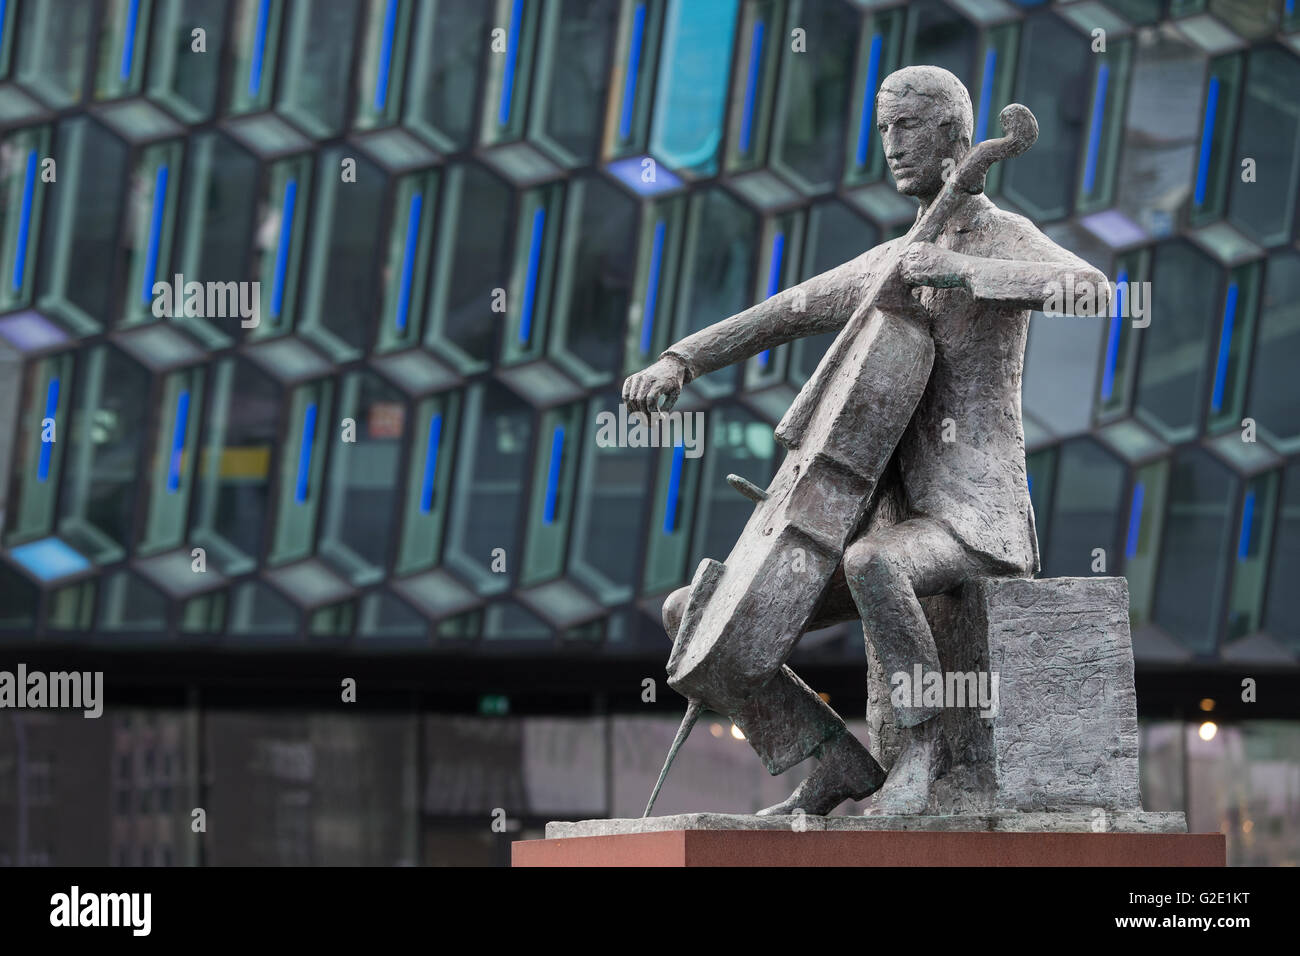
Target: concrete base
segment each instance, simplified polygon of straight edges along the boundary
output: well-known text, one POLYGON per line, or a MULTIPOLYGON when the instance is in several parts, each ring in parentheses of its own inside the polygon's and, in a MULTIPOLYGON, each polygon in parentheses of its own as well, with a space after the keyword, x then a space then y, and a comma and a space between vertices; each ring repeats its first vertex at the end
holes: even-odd
POLYGON ((1226 844, 1223 834, 903 831, 835 830, 796 832, 789 830, 679 830, 578 837, 514 842, 511 862, 518 867, 609 866, 805 866, 828 867, 904 866, 1050 866, 1054 867, 1225 866, 1226 844))
POLYGON ((832 815, 828 816, 692 813, 644 818, 598 819, 574 822, 549 822, 545 830, 547 840, 581 837, 612 836, 671 831, 749 830, 799 832, 828 831, 841 832, 882 831, 1078 833, 1187 834, 1185 815, 1179 812, 1109 811, 1094 809, 1074 812, 1025 812, 1008 810, 952 815, 832 815))

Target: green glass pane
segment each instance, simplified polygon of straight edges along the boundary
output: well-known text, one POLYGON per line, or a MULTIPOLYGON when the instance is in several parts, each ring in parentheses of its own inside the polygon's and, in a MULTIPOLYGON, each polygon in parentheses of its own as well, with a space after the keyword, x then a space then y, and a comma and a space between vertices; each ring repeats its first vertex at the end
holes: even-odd
MULTIPOLYGON (((1031 109, 1039 123, 1039 137, 1032 149, 1006 166, 1002 173, 1002 191, 1035 219, 1055 220, 1068 214, 1076 183, 1071 174, 1079 168, 1086 141, 1087 106, 1095 84, 1089 37, 1078 33, 1052 13, 1045 12, 1029 16, 1023 27, 1015 99, 1031 109)), ((997 125, 989 118, 989 135, 993 135, 997 125)))
POLYGON ((323 493, 322 482, 328 443, 339 441, 342 430, 331 408, 332 382, 327 381, 294 388, 289 401, 288 432, 281 447, 278 500, 274 541, 267 565, 275 565, 307 556, 313 551, 316 519, 323 493))
POLYGON ((548 412, 541 417, 533 471, 524 562, 520 575, 520 586, 530 586, 558 576, 564 568, 566 544, 573 512, 577 467, 582 448, 583 424, 581 419, 585 407, 581 403, 548 412))
POLYGON ((1223 617, 1224 588, 1230 553, 1236 544, 1233 516, 1238 482, 1229 470, 1202 450, 1191 448, 1176 453, 1171 466, 1168 505, 1154 605, 1154 621, 1194 653, 1209 654, 1217 648, 1223 617))
MULTIPOLYGON (((635 200, 600 178, 584 178, 572 182, 567 199, 566 219, 553 312, 555 324, 552 351, 564 368, 589 387, 608 382, 618 369, 626 337, 636 257, 638 210, 635 200)), ((663 238, 660 239, 660 272, 662 276, 663 238)))
POLYGON ((229 112, 236 114, 264 109, 271 101, 273 82, 277 72, 280 30, 285 4, 284 0, 234 0, 231 43, 232 63, 229 75, 230 89, 229 112))
POLYGON ((460 394, 452 393, 427 399, 419 405, 411 438, 411 452, 407 479, 400 546, 396 569, 398 574, 407 574, 434 566, 440 554, 454 460, 453 452, 457 447, 457 429, 460 406, 460 394))
POLYGON ((1300 418, 1295 413, 1296 398, 1295 394, 1296 370, 1300 365, 1300 255, 1290 251, 1280 251, 1269 257, 1266 265, 1254 362, 1249 411, 1261 431, 1278 447, 1287 451, 1300 450, 1300 418))
POLYGON ((1140 332, 1143 340, 1135 403, 1139 416, 1169 441, 1185 440, 1197 434, 1207 382, 1207 365, 1212 346, 1211 338, 1218 329, 1223 298, 1222 272, 1211 259, 1184 241, 1175 241, 1158 246, 1154 261, 1150 326, 1140 332))
POLYGON ((495 593, 510 587, 522 557, 516 549, 525 516, 524 505, 527 485, 534 420, 530 407, 503 386, 491 382, 470 389, 456 455, 455 500, 451 507, 447 563, 468 577, 480 593, 495 593))
POLYGON ((17 484, 17 496, 10 498, 6 516, 7 534, 6 543, 12 545, 47 535, 52 525, 61 464, 70 439, 69 412, 72 407, 73 375, 73 358, 70 353, 37 360, 26 377, 26 387, 20 401, 21 417, 16 426, 17 452, 13 466, 17 484))
POLYGON ((1115 537, 1125 476, 1122 463, 1088 438, 1065 442, 1060 448, 1059 467, 1055 476, 1050 544, 1042 553, 1043 574, 1054 577, 1090 576, 1094 574, 1095 549, 1103 549, 1107 575, 1117 573, 1118 559, 1115 537))
POLYGON ((1151 616, 1170 469, 1168 461, 1160 461, 1137 469, 1130 498, 1122 512, 1125 557, 1123 572, 1129 583, 1131 623, 1136 626, 1146 623, 1151 616))
POLYGON ((1260 627, 1277 500, 1279 473, 1274 472, 1256 476, 1245 483, 1228 606, 1227 639, 1231 640, 1257 631, 1260 627))
POLYGON ((75 547, 99 562, 117 560, 132 543, 134 504, 142 476, 139 472, 145 430, 139 426, 149 418, 151 401, 150 377, 146 369, 115 348, 100 346, 86 355, 71 423, 69 452, 60 505, 60 533, 75 547))
POLYGON ((228 0, 157 0, 154 6, 154 22, 150 49, 148 95, 169 108, 186 122, 197 123, 211 116, 216 106, 220 87, 221 53, 226 47, 225 25, 228 0))
POLYGON ((409 0, 368 0, 363 5, 363 28, 355 122, 356 128, 371 128, 395 122, 400 114, 401 98, 410 25, 414 3, 409 0))
POLYGON ((1300 136, 1300 100, 1294 93, 1300 86, 1300 60, 1279 48, 1265 47, 1251 52, 1244 86, 1240 125, 1234 155, 1236 168, 1232 170, 1228 219, 1248 236, 1265 245, 1281 244, 1291 237, 1295 219, 1296 199, 1300 186, 1300 153, 1295 146, 1300 136), (1254 181, 1245 181, 1242 164, 1248 159, 1254 162, 1254 181))
POLYGON ((0 162, 0 199, 3 203, 0 222, 0 310, 12 309, 30 302, 41 233, 42 211, 48 186, 42 173, 43 160, 50 158, 50 132, 48 126, 15 131, 4 137, 0 152, 6 159, 0 162))
POLYGON ((278 431, 282 391, 264 372, 244 359, 219 362, 214 371, 198 473, 199 491, 192 542, 207 549, 207 559, 226 574, 251 569, 260 560, 264 530, 268 521, 271 464, 274 451, 280 443, 278 431))
POLYGON ((473 138, 476 95, 482 59, 493 54, 485 41, 494 6, 481 0, 439 0, 435 3, 420 4, 415 16, 415 43, 419 53, 413 60, 404 122, 442 149, 451 150, 468 146, 473 138))
POLYGON ((285 59, 277 103, 278 109, 314 136, 322 138, 334 135, 343 129, 348 114, 349 82, 353 40, 359 25, 358 17, 361 7, 359 0, 332 0, 324 4, 292 4, 288 12, 285 34, 285 59))
POLYGON ((427 265, 433 240, 437 193, 438 174, 430 172, 403 177, 394 192, 389 240, 383 272, 385 289, 379 324, 379 349, 385 351, 420 341, 422 306, 428 270, 427 265))
POLYGON ((625 86, 609 86, 607 76, 608 60, 616 32, 621 4, 616 0, 561 0, 556 11, 542 19, 542 34, 535 80, 538 88, 536 126, 538 137, 551 148, 557 158, 571 166, 596 160, 606 113, 606 96, 611 93, 618 95, 621 110, 629 110, 622 98, 627 95, 625 86))
POLYGON ((102 0, 95 95, 96 99, 109 99, 127 96, 139 90, 146 60, 146 47, 153 4, 152 0, 102 0))
POLYGON ((165 378, 161 391, 162 409, 155 441, 149 484, 149 501, 144 534, 138 550, 143 555, 175 547, 182 543, 186 529, 186 519, 197 463, 197 454, 203 395, 204 373, 202 369, 172 373, 165 378))
POLYGON ((706 175, 717 170, 718 148, 721 141, 736 20, 739 7, 738 0, 713 0, 707 3, 688 0, 668 0, 651 138, 651 152, 673 169, 687 169, 706 175))
POLYGON ((43 0, 43 2, 21 4, 18 31, 16 78, 53 108, 65 108, 78 102, 84 97, 89 57, 92 50, 96 0, 43 0))
POLYGON ((320 552, 333 561, 354 584, 370 583, 382 577, 387 565, 394 527, 395 481, 399 473, 408 408, 397 390, 372 373, 352 373, 345 378, 340 393, 341 429, 330 436, 334 443, 326 486, 320 552))
POLYGON ((847 4, 797 1, 792 4, 789 22, 805 31, 806 48, 796 53, 794 40, 782 35, 783 70, 776 98, 776 116, 773 134, 773 166, 786 173, 803 189, 813 192, 830 191, 841 174, 845 152, 848 99, 855 85, 854 66, 861 16, 847 4))

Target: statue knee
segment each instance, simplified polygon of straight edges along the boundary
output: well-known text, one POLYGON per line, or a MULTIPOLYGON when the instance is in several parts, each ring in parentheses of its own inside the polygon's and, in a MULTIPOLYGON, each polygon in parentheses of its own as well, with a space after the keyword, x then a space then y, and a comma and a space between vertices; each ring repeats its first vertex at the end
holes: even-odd
POLYGON ((891 589, 909 582, 905 564, 896 557, 892 550, 869 537, 854 541, 845 551, 843 561, 845 575, 851 589, 860 589, 869 594, 878 592, 883 589, 891 589))
POLYGON ((663 604, 662 617, 664 627, 670 639, 675 640, 689 597, 692 586, 686 585, 672 592, 663 604))

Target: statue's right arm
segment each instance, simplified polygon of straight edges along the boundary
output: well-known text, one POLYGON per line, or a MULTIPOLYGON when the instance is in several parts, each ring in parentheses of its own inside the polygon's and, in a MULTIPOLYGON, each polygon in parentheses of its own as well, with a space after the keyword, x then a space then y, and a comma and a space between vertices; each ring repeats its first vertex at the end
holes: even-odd
POLYGON ((858 305, 867 283, 869 265, 874 250, 781 292, 746 310, 698 331, 669 347, 660 358, 672 356, 686 366, 688 382, 705 374, 745 360, 766 350, 801 338, 837 330, 846 323, 858 305))

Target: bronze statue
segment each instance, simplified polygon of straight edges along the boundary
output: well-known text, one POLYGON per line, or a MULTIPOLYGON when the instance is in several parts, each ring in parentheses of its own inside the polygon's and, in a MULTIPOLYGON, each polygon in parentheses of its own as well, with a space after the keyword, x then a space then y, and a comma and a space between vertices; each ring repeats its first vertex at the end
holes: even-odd
POLYGON ((919 599, 950 591, 978 577, 1032 577, 1040 566, 1026 473, 1021 407, 1021 376, 1030 314, 1065 289, 1089 289, 1094 309, 1074 308, 1076 314, 1109 314, 1110 287, 1103 273, 1049 240, 1027 218, 1000 210, 982 193, 990 164, 1025 151, 1038 135, 1032 113, 1016 104, 1002 111, 1004 137, 973 146, 971 97, 955 75, 933 66, 900 69, 885 79, 877 96, 876 122, 898 191, 920 201, 915 226, 901 237, 671 345, 654 365, 626 379, 622 395, 631 413, 670 409, 689 381, 797 338, 840 329, 839 335, 775 432, 788 457, 766 491, 732 475, 732 484, 757 502, 754 515, 727 562, 704 561, 691 584, 674 592, 663 605, 664 626, 675 641, 668 682, 692 701, 673 753, 705 704, 731 717, 774 775, 814 756, 819 764, 788 799, 761 812, 827 814, 846 799, 872 798, 868 813, 922 813, 936 764, 938 709, 901 701, 871 726, 874 757, 837 715, 784 664, 802 632, 861 617, 872 667, 885 674, 940 669, 936 645, 919 599))

